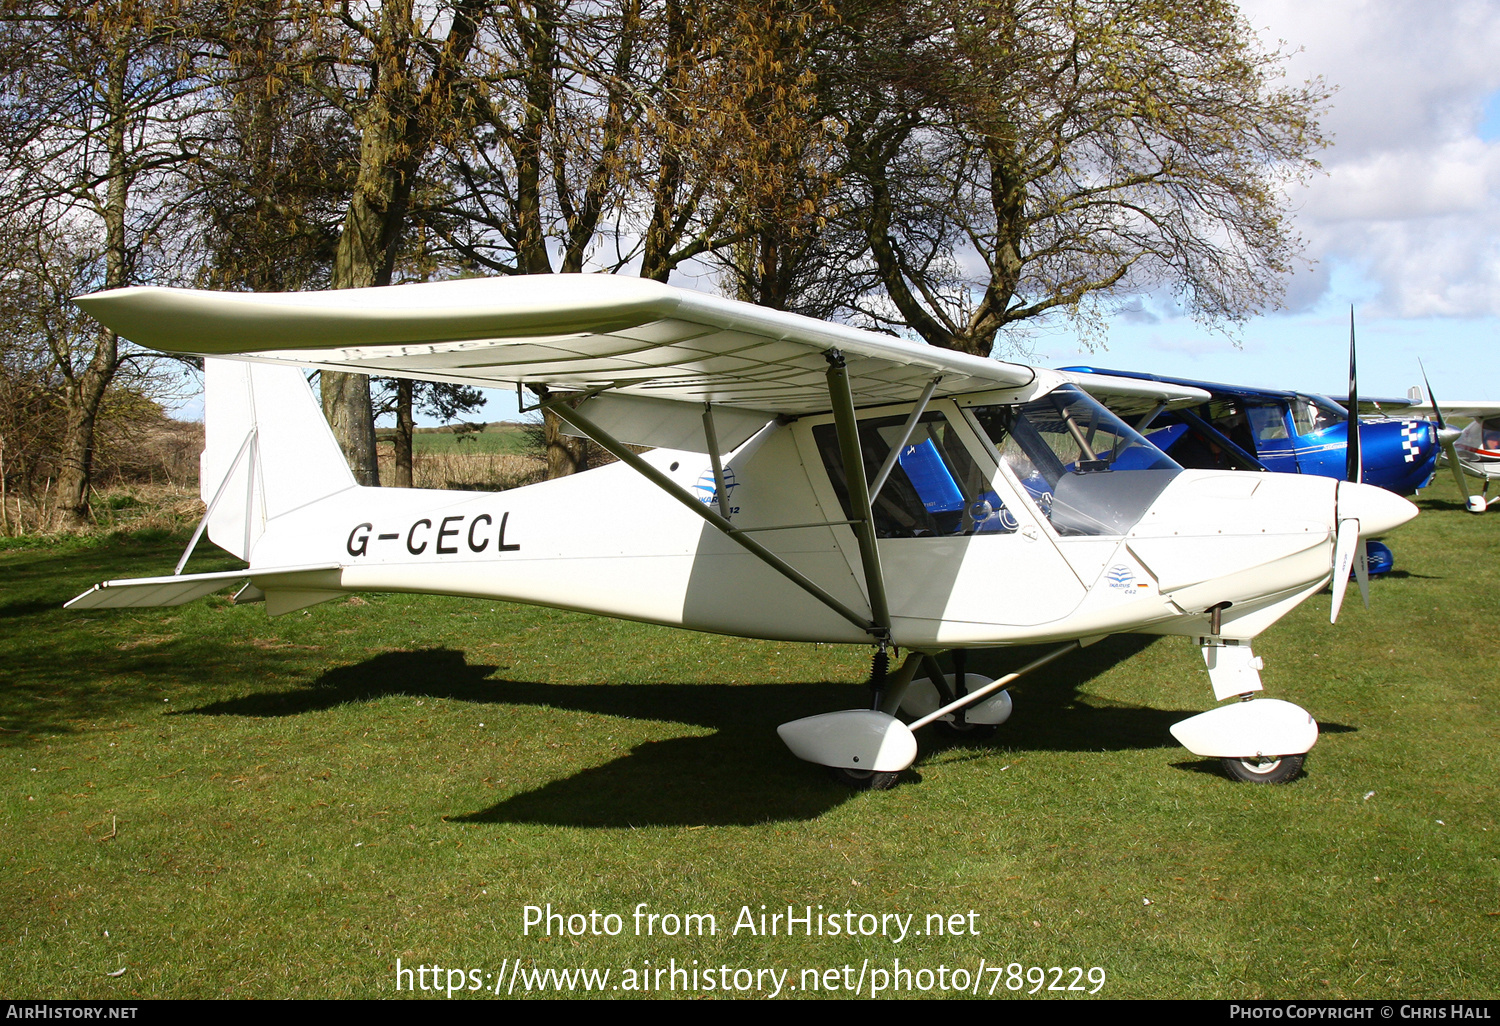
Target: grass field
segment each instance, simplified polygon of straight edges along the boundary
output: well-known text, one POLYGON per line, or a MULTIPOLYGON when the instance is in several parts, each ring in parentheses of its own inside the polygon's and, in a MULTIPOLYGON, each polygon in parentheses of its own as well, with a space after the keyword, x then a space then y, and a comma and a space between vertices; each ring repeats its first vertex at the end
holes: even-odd
MULTIPOLYGON (((1500 712, 1493 627, 1500 622, 1500 516, 1470 517, 1441 479, 1417 520, 1390 538, 1399 570, 1375 585, 1371 611, 1352 599, 1333 628, 1326 593, 1308 602, 1258 641, 1268 693, 1308 707, 1324 727, 1303 776, 1283 788, 1233 783, 1171 742, 1166 726, 1213 703, 1200 657, 1186 639, 1110 638, 1016 689, 1016 714, 991 744, 961 745, 923 737, 923 756, 893 792, 852 794, 789 755, 773 733, 777 722, 860 702, 867 651, 720 638, 498 603, 404 596, 356 597, 273 620, 221 597, 174 609, 72 614, 60 603, 98 579, 169 572, 184 538, 153 532, 0 549, 0 837, 0 992, 11 997, 377 997, 397 994, 397 967, 473 970, 480 996, 537 970, 609 969, 606 995, 629 996, 646 969, 707 969, 694 996, 770 993, 736 989, 735 969, 788 971, 781 995, 806 996, 813 970, 837 970, 838 987, 880 980, 934 996, 959 968, 983 995, 1025 996, 1029 967, 1081 967, 1042 980, 1094 990, 1088 969, 1103 969, 1102 997, 1493 997, 1500 993, 1500 712), (960 933, 892 938, 734 934, 741 909, 882 915, 959 915, 960 933), (522 928, 526 905, 621 916, 618 936, 545 936, 522 928), (713 915, 714 936, 636 936, 633 909, 713 915)), ((1024 652, 987 654, 989 667, 1020 662, 1024 652)), ((200 554, 194 570, 233 566, 200 554)))

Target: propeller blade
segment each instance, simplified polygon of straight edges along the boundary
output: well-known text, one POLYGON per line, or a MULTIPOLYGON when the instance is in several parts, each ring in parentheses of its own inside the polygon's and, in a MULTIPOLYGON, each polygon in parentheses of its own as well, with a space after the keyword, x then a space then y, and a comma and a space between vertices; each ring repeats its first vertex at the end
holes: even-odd
POLYGON ((1357 383, 1354 309, 1351 305, 1350 322, 1348 409, 1349 415, 1346 449, 1346 480, 1357 483, 1362 482, 1362 466, 1359 421, 1359 407, 1357 383))
POLYGON ((1444 422, 1438 403, 1425 373, 1425 368, 1419 358, 1419 367, 1422 371, 1424 383, 1431 403, 1438 428, 1438 439, 1443 448, 1448 463, 1453 473, 1460 495, 1466 497, 1468 493, 1467 485, 1454 443, 1455 439, 1460 432, 1456 429, 1449 429, 1444 422))
POLYGON ((1345 519, 1338 522, 1333 561, 1332 600, 1330 623, 1336 623, 1348 584, 1356 553, 1359 548, 1359 521, 1355 519, 1345 519))
POLYGON ((1439 406, 1425 371, 1425 367, 1419 358, 1419 368, 1421 370, 1427 394, 1432 406, 1435 419, 1440 431, 1444 430, 1446 426, 1439 406))
POLYGON ((1453 442, 1451 438, 1445 439, 1440 435, 1446 457, 1452 471, 1461 497, 1468 497, 1467 484, 1460 461, 1453 442))
POLYGON ((1367 544, 1365 539, 1361 538, 1358 542, 1353 566, 1356 579, 1365 609, 1370 609, 1369 583, 1368 568, 1369 564, 1367 544))

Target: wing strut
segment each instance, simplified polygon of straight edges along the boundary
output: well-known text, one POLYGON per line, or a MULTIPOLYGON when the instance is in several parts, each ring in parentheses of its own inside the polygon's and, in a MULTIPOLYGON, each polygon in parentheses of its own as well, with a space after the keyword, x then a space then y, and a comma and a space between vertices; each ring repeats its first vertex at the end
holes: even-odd
MULTIPOLYGON (((857 422, 845 359, 839 350, 831 349, 824 354, 828 362, 827 380, 854 521, 853 528, 857 538, 874 622, 879 629, 877 637, 888 639, 890 635, 890 617, 874 527, 870 496, 858 432, 857 422)), ((916 421, 909 419, 909 425, 914 426, 916 421)))
POLYGON ((1151 425, 1159 415, 1167 409, 1169 403, 1162 401, 1155 406, 1134 425, 1136 431, 1141 434, 1144 435, 1151 425))
POLYGON ((730 514, 728 494, 723 476, 722 465, 711 403, 705 400, 703 418, 705 436, 715 483, 715 495, 721 515, 727 520, 730 514))
POLYGON ((742 547, 852 624, 878 638, 888 637, 888 621, 874 622, 851 609, 789 564, 731 524, 729 520, 674 482, 665 474, 642 459, 633 451, 559 397, 545 400, 540 404, 635 470, 742 547))
POLYGON ((957 699, 910 723, 907 729, 914 730, 973 704, 993 693, 1007 688, 1019 678, 1082 646, 1080 641, 1070 641, 1048 652, 1017 670, 1004 676, 957 699))
POLYGON ((936 388, 943 378, 939 376, 932 379, 928 384, 902 427, 900 435, 878 472, 869 489, 871 504, 877 498, 922 415, 925 411, 936 388))

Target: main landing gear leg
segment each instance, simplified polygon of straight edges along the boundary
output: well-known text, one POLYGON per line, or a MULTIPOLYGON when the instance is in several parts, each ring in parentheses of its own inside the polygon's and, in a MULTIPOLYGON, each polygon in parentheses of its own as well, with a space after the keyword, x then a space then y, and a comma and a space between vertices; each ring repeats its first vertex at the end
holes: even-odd
MULTIPOLYGON (((1198 638, 1217 700, 1239 699, 1173 725, 1170 729, 1175 738, 1195 755, 1220 759, 1227 774, 1235 780, 1264 783, 1284 783, 1296 778, 1302 769, 1304 757, 1317 740, 1319 728, 1309 713, 1294 704, 1274 699, 1254 699, 1254 693, 1263 690, 1259 674, 1264 662, 1255 656, 1248 641, 1225 639, 1216 634, 1198 638)), ((1217 627, 1217 609, 1213 618, 1217 627)))
POLYGON ((979 685, 980 678, 968 674, 968 694, 940 706, 906 726, 887 710, 890 702, 898 703, 912 694, 905 688, 920 661, 916 655, 907 656, 879 710, 850 709, 808 717, 780 725, 777 731, 794 755, 804 760, 829 767, 841 782, 863 789, 881 789, 895 785, 896 775, 914 762, 918 750, 912 731, 960 710, 968 709, 1007 687, 1016 680, 1080 646, 1072 640, 1002 678, 979 685))
POLYGON ((952 654, 955 673, 945 675, 934 655, 921 655, 921 667, 926 676, 912 682, 900 703, 900 711, 910 720, 918 720, 942 707, 955 706, 953 711, 934 721, 934 728, 946 736, 968 740, 979 740, 992 736, 1001 724, 1007 720, 1012 710, 1012 701, 1008 691, 997 689, 973 704, 963 704, 970 694, 993 683, 990 678, 967 672, 967 650, 955 650, 952 654))

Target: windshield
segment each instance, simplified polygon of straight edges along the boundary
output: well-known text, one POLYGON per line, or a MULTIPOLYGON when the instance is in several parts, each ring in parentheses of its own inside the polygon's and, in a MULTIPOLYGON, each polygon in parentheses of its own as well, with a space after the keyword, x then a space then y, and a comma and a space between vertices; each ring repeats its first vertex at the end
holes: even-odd
POLYGON ((1328 400, 1314 396, 1297 395, 1291 404, 1295 426, 1299 435, 1310 435, 1347 421, 1347 414, 1328 400))
POLYGON ((971 410, 1001 458, 1060 535, 1120 535, 1130 530, 1181 467, 1086 393, 1067 385, 1036 401, 1018 406, 980 406, 971 410))

